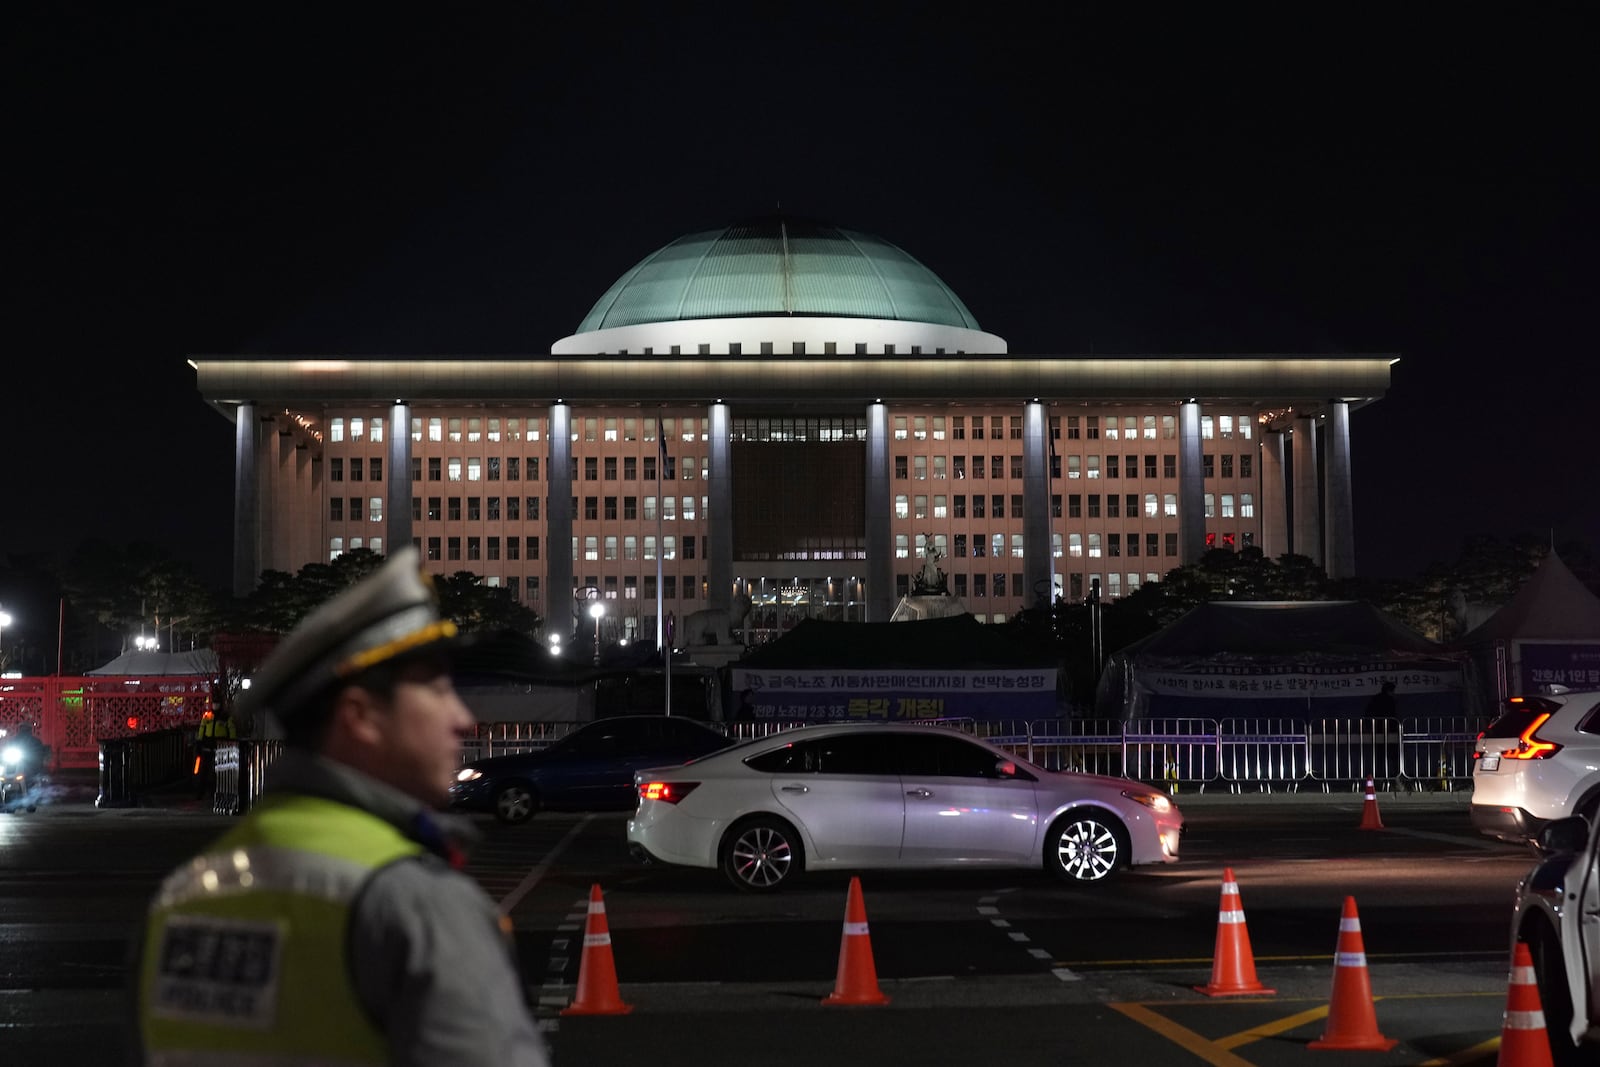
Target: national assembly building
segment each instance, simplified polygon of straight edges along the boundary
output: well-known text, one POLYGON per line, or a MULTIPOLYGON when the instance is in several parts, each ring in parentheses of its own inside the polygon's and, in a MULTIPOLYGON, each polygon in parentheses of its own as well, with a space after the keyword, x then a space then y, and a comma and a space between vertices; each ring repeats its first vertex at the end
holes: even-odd
POLYGON ((951 593, 981 622, 1003 622, 1023 608, 1100 593, 1115 599, 1214 548, 1308 555, 1335 578, 1354 573, 1350 412, 1386 393, 1393 355, 1013 354, 930 269, 886 239, 813 221, 775 215, 683 237, 643 257, 604 292, 571 334, 538 354, 497 357, 195 356, 201 396, 235 424, 234 593, 248 594, 264 570, 294 571, 352 549, 414 544, 435 573, 473 572, 542 614, 548 630, 565 637, 577 623, 574 594, 604 601, 605 641, 655 634, 658 601, 676 618, 750 599, 749 633, 761 641, 805 618, 886 621, 932 559, 951 593))

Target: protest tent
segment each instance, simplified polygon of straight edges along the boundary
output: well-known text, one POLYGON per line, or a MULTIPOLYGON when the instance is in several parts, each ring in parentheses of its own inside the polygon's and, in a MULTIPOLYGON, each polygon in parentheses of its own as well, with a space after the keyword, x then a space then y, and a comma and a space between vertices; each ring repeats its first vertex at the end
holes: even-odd
POLYGON ((1465 660, 1370 605, 1359 601, 1289 602, 1222 602, 1201 604, 1164 629, 1113 654, 1102 675, 1097 692, 1097 714, 1110 718, 1271 718, 1312 719, 1361 717, 1386 680, 1395 683, 1396 713, 1406 717, 1474 715, 1465 660))
POLYGON ((1559 684, 1573 690, 1600 690, 1600 599, 1579 580, 1553 549, 1510 601, 1455 643, 1472 658, 1491 690, 1489 696, 1497 701, 1509 696, 1535 694, 1546 684, 1559 684))

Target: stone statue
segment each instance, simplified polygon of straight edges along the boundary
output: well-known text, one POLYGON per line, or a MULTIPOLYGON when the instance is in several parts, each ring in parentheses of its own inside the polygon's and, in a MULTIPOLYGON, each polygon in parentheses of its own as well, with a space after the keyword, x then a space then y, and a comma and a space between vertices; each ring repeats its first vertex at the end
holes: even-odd
POLYGON ((948 591, 945 572, 936 565, 945 556, 937 547, 932 533, 925 533, 923 537, 923 551, 924 561, 919 573, 913 577, 912 596, 927 596, 948 595, 948 591))
POLYGON ((748 625, 751 603, 749 596, 739 593, 732 598, 730 610, 711 608, 691 613, 685 619, 674 643, 683 648, 721 644, 734 641, 733 630, 741 631, 736 643, 749 645, 748 625))

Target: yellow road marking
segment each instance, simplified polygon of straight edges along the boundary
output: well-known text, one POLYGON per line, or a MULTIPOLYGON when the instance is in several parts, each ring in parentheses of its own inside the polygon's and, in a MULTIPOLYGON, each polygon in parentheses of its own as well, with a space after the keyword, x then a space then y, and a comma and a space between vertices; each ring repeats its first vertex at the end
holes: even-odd
POLYGON ((1498 1050, 1502 1038, 1497 1036, 1479 1044, 1446 1057, 1432 1059, 1424 1062, 1418 1067, 1456 1067, 1477 1061, 1498 1050))
POLYGON ((1183 1048, 1214 1067, 1256 1067, 1250 1062, 1207 1040, 1200 1035, 1152 1011, 1140 1004, 1128 1003, 1110 1003, 1110 1007, 1183 1048))
POLYGON ((1306 1023, 1327 1017, 1329 1007, 1325 1005, 1321 1007, 1312 1009, 1271 1022, 1259 1025, 1238 1033, 1217 1039, 1214 1043, 1218 1048, 1231 1049, 1288 1031, 1306 1023))

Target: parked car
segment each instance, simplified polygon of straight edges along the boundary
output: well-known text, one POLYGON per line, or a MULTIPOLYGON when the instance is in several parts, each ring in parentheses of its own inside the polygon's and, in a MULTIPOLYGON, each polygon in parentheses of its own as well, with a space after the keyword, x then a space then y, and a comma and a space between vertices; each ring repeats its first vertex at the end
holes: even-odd
POLYGON ((1042 867, 1071 882, 1099 882, 1127 865, 1176 862, 1184 820, 1174 804, 1157 789, 1126 779, 1045 770, 973 737, 946 728, 897 724, 839 724, 786 731, 693 761, 674 770, 637 775, 639 806, 626 831, 631 848, 640 858, 691 867, 719 868, 737 889, 759 892, 777 890, 808 869, 1042 867))
POLYGON ((1475 828, 1489 836, 1513 842, 1531 842, 1550 821, 1579 814, 1594 822, 1600 814, 1600 692, 1572 692, 1561 686, 1548 686, 1548 691, 1537 696, 1513 697, 1475 743, 1471 816, 1475 828))
POLYGON ((1600 821, 1570 816, 1547 824, 1538 835, 1538 845, 1545 856, 1520 883, 1512 928, 1513 946, 1518 939, 1529 945, 1555 1067, 1573 1067, 1600 1062, 1600 821))
POLYGON ((523 823, 541 809, 586 811, 631 809, 635 806, 634 773, 640 769, 675 764, 731 746, 734 742, 717 730, 692 719, 656 715, 605 718, 580 726, 544 750, 490 757, 469 762, 463 767, 451 789, 451 807, 456 810, 492 812, 501 822, 523 823))

